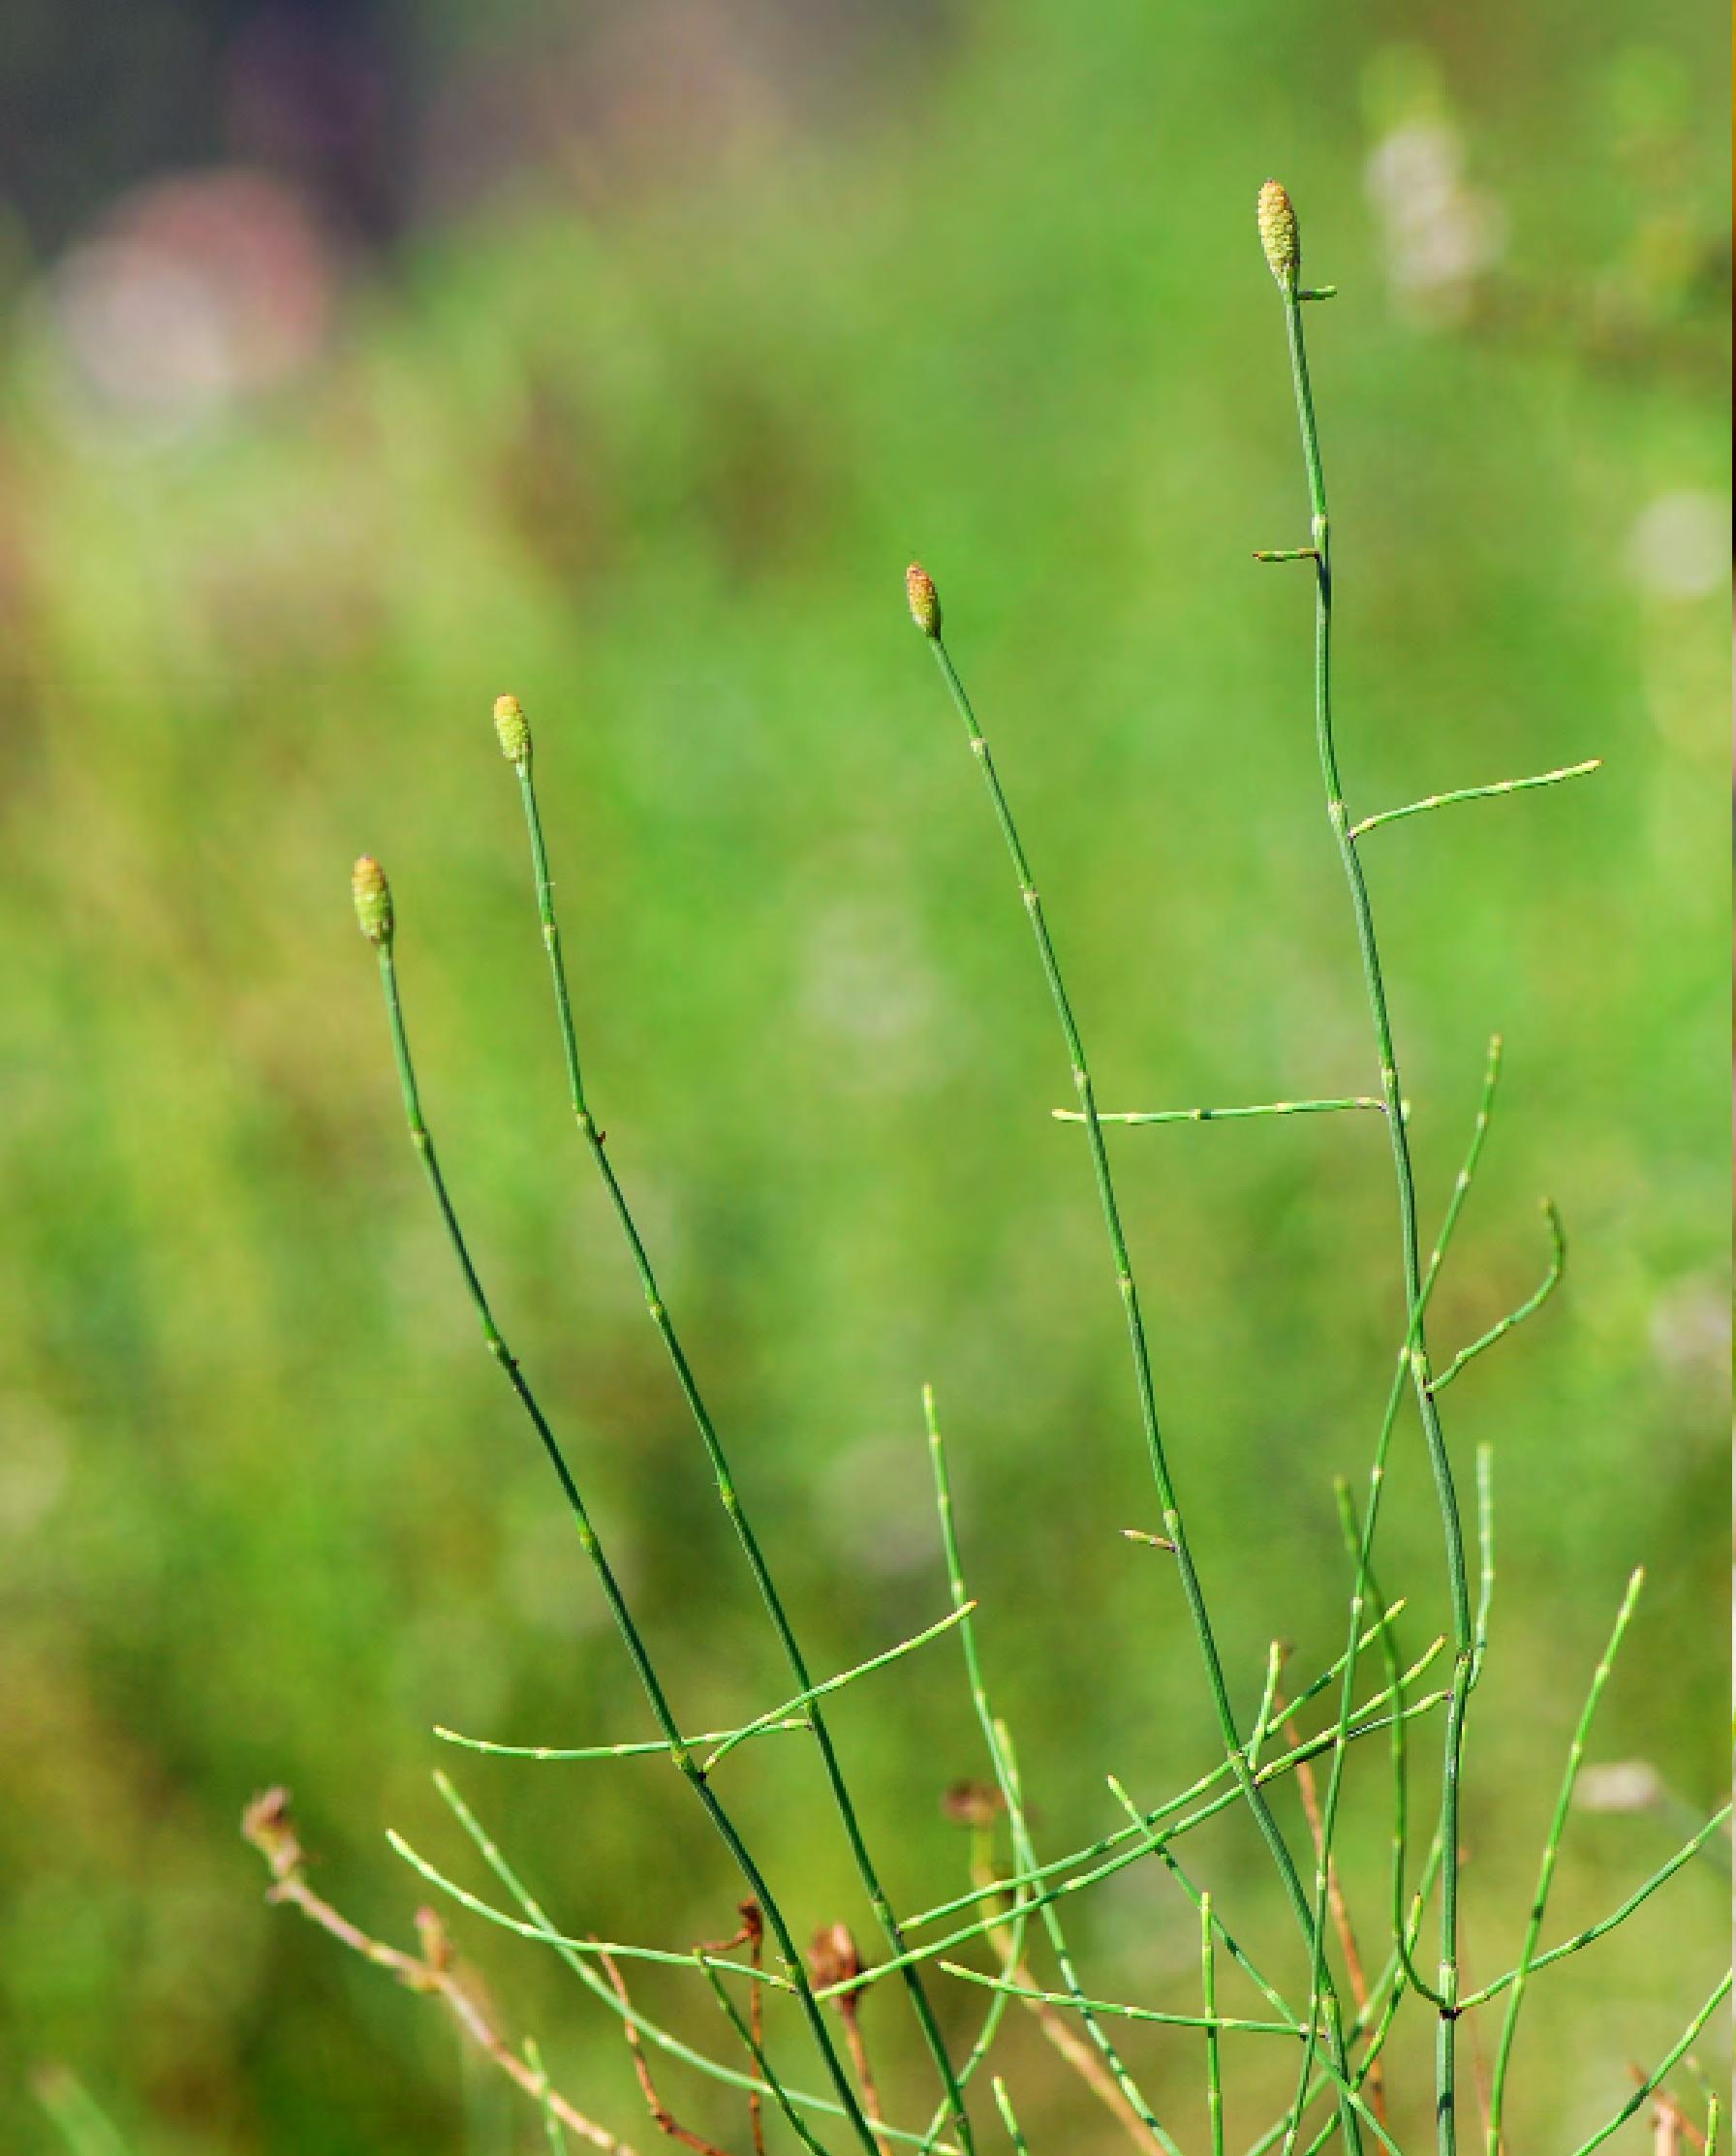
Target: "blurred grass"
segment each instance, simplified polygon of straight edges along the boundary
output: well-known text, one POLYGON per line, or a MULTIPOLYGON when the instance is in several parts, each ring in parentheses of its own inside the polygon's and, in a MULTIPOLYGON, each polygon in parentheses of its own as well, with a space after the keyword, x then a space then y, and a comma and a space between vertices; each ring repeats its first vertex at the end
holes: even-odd
MULTIPOLYGON (((7 2057, 71 2063, 140 2150, 333 2153, 460 2145, 460 2078, 444 2028, 373 1974, 263 1907, 243 1799, 278 1777, 294 1787, 326 1893, 401 1937, 415 1897, 379 1831, 451 1850, 426 1781, 443 1720, 485 1735, 571 1743, 643 1733, 640 1710, 546 1482, 476 1345, 396 1123, 379 1010, 343 888, 363 847, 392 870, 428 1110, 513 1340, 550 1396, 663 1653, 707 1721, 760 1710, 783 1690, 620 1251, 567 1129, 510 778, 491 745, 490 698, 524 698, 600 1112, 821 1663, 868 1653, 943 1608, 915 1390, 938 1384, 1000 1700, 1055 1849, 1113 1817, 1100 1775, 1145 1795, 1210 1756, 1192 1648, 1150 1559, 1112 1532, 1151 1505, 1077 1138, 1039 990, 976 788, 903 613, 899 576, 919 551, 1001 757, 1114 1107, 1361 1090, 1369 1073, 1349 926, 1317 795, 1308 728, 1307 593, 1254 547, 1294 540, 1301 512, 1282 351, 1250 205, 1269 169, 1301 204, 1310 270, 1341 286, 1313 331, 1340 532, 1344 747, 1358 807, 1602 755, 1591 784, 1403 825, 1370 842, 1424 1172, 1442 1197, 1475 1097, 1484 1040, 1509 1040, 1485 1184, 1436 1308, 1443 1343, 1471 1336, 1532 1286, 1544 1258, 1534 1195, 1557 1197, 1574 1241, 1566 1296, 1456 1389, 1451 1421, 1497 1445, 1502 1546, 1495 1657, 1472 1729, 1471 1968, 1507 1956, 1584 1675, 1630 1564, 1653 1568, 1626 1679, 1612 1688, 1598 1754, 1654 1758, 1682 1799, 1713 1802, 1724 1771, 1724 748, 1710 706, 1728 656, 1721 601, 1665 599, 1635 580, 1629 536, 1659 494, 1719 487, 1716 279, 1649 268, 1645 235, 1686 214, 1716 262, 1722 176, 1709 147, 1723 58, 1677 8, 1483 8, 1441 18, 1435 45, 1475 175, 1510 222, 1497 298, 1456 330, 1409 322, 1390 303, 1362 183, 1385 13, 1015 2, 919 30, 825 131, 773 123, 707 174, 586 217, 528 180, 354 303, 341 351, 316 380, 244 422, 146 454, 85 440, 62 422, 40 338, 16 348, 0 434, 7 699, 0 1911, 7 2057), (1613 152, 1635 67, 1674 84, 1674 191, 1613 152)), ((1164 1405, 1226 1645, 1247 1698, 1266 1641, 1334 1652, 1344 1589, 1329 1479, 1363 1460, 1395 1331, 1390 1187, 1362 1119, 1144 1132, 1119 1139, 1164 1405)), ((728 1881, 655 1764, 616 1771, 456 1763, 459 1778, 559 1911, 668 1944, 728 1929, 728 1881)), ((1516 2144, 1590 2129, 1694 1998, 1724 1927, 1708 1870, 1613 1947, 1540 1986, 1513 2112, 1516 2144)), ((937 1797, 980 1767, 944 1645, 840 1704, 840 1728, 907 1904, 952 1891, 964 1866, 937 1797)), ((571 1986, 471 1925, 512 2026, 532 2026, 579 2101, 651 2139, 611 2033, 571 1986)), ((742 1802, 803 1922, 857 1913, 816 1783, 792 1748, 737 1756, 742 1802)), ((1193 1982, 1192 1919, 1156 1880, 1127 1874, 1079 1941, 1109 1989, 1193 1982)), ((1655 1819, 1576 1824, 1558 1888, 1563 1930, 1658 1860, 1671 1838, 1655 1819)), ((1396 1478, 1386 1586, 1413 1595, 1418 1641, 1436 1627, 1438 1529, 1413 1449, 1396 1478)), ((1107 2145, 1018 2038, 1012 2078, 1033 2145, 1107 2145)), ((1257 1851, 1241 1830, 1208 1847, 1225 1913, 1266 1907, 1257 1851)), ((1202 2077, 1194 2050, 1130 2045, 1185 2122, 1202 2077)), ((643 1992, 709 2042, 715 2012, 674 1984, 643 1992)), ((905 2110, 927 2099, 871 2006, 905 2110)), ((534 2120, 476 2129, 473 2148, 531 2147, 534 2120)), ((1229 2060, 1277 2102, 1284 2075, 1258 2052, 1229 2060)))

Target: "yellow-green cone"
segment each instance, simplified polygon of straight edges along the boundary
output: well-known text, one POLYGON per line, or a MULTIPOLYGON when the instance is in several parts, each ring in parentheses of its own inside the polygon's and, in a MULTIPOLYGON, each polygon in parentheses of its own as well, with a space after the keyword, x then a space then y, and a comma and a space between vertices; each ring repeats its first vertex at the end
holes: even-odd
POLYGON ((1299 272, 1300 259, 1299 230, 1294 207, 1285 187, 1276 180, 1267 180, 1260 189, 1257 205, 1257 223, 1262 249, 1276 280, 1286 289, 1294 285, 1299 272))
POLYGON ((521 763, 529 757, 531 746, 530 729, 519 700, 512 694, 503 694, 496 699, 494 707, 494 722, 502 752, 511 762, 521 763))
POLYGON ((364 854, 356 860, 353 871, 352 885, 357 922, 363 936, 378 947, 390 944, 393 929, 392 903, 385 874, 377 860, 364 854))
POLYGON ((941 631, 941 608, 937 591, 932 579, 920 564, 913 563, 906 571, 907 592, 912 618, 920 631, 929 638, 938 638, 941 631))

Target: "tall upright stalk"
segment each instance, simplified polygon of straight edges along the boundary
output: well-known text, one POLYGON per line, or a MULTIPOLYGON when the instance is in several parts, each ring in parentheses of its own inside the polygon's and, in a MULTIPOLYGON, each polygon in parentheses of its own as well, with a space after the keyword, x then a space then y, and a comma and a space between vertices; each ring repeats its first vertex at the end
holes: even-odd
POLYGON ((1311 558, 1315 568, 1316 612, 1314 687, 1317 744, 1329 819, 1350 895, 1391 1148, 1397 1193, 1410 1369, 1442 1522, 1455 1657, 1444 1740, 1441 1823, 1442 1849, 1436 2091, 1439 2149, 1445 2156, 1456 2151, 1456 2033, 1459 1981, 1460 1779, 1473 1648, 1472 1617, 1458 1492, 1434 1394, 1427 1340, 1415 1189, 1400 1077, 1370 898, 1340 776, 1331 699, 1332 567, 1328 504, 1303 329, 1302 303, 1320 294, 1300 286, 1300 233, 1289 197, 1277 182, 1268 182, 1259 199, 1259 233, 1284 302, 1292 381, 1311 507, 1311 545, 1291 558, 1311 558))
MULTIPOLYGON (((503 695, 496 704, 495 720, 502 750, 517 774, 530 847, 537 897, 574 1116, 619 1220, 649 1310, 702 1442, 719 1493, 789 1667, 801 1693, 812 1693, 813 1679, 756 1532, 736 1488, 726 1452, 661 1293, 648 1253, 587 1102, 534 778, 531 730, 516 698, 503 695)), ((869 1850, 832 1739, 817 1698, 810 1698, 804 1709, 861 1884, 893 1957, 906 1955, 905 1939, 869 1850)), ((899 1971, 941 2080, 966 2156, 974 2147, 963 2093, 918 1968, 905 1959, 899 1971)))
MULTIPOLYGON (((1281 1828, 1248 1762, 1159 1421, 1150 1351, 1087 1058, 1029 862, 984 735, 942 635, 942 611, 933 581, 919 565, 912 565, 906 579, 913 619, 925 637, 967 733, 1008 853, 1066 1048, 1089 1147, 1097 1190, 1128 1332, 1139 1410, 1151 1469, 1227 1759, 1242 1796, 1260 1829, 1302 1933, 1320 1965, 1320 1927, 1281 1828)), ((1322 1968, 1319 1991, 1332 2061, 1342 2074, 1348 2069, 1342 2017, 1330 1974, 1322 1968)), ((1352 2104, 1341 2096, 1341 2122, 1350 2156, 1361 2156, 1361 2131, 1352 2104)))
POLYGON ((557 1476, 586 1553, 673 1763, 698 1799, 761 1909, 789 1967, 806 2019, 840 2102, 868 2156, 881 2156, 878 2145, 814 1994, 803 1956, 765 1878, 684 1739, 656 1670, 561 1447, 526 1377, 499 1329, 459 1223, 422 1111, 403 1016, 393 946, 394 921, 390 892, 378 863, 365 856, 356 863, 353 878, 358 923, 377 953, 385 1003, 407 1125, 486 1343, 531 1423, 557 1476))

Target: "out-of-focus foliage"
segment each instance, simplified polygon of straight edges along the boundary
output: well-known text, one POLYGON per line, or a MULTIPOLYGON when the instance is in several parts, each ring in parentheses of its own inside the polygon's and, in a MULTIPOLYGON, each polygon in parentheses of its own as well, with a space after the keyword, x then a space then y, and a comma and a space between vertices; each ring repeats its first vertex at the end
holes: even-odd
MULTIPOLYGON (((1567 1293, 1453 1390, 1455 1444, 1498 1445, 1502 1579, 1489 1678, 1472 1725, 1468 1951, 1473 1978, 1509 1958, 1579 1689, 1630 1565, 1653 1568, 1626 1674, 1606 1704, 1600 1757, 1644 1757, 1700 1809, 1722 1776, 1724 1466, 1720 54, 1710 21, 1671 5, 1282 14, 1245 0, 891 14, 850 71, 758 70, 748 16, 642 136, 545 146, 512 175, 328 292, 303 233, 281 228, 311 314, 264 310, 277 341, 211 400, 176 385, 186 314, 107 310, 113 259, 24 272, 0 415, 0 679, 4 679, 0 1904, 8 2146, 53 2146, 28 2078, 70 2064, 142 2156, 535 2146, 536 2121, 467 2098, 453 2041, 431 2012, 262 1901, 241 1802, 277 1778, 294 1785, 323 1888, 378 1930, 407 1938, 414 1886, 382 1827, 450 1856, 433 1723, 567 1744, 644 1734, 643 1715, 542 1463, 465 1312, 402 1136, 368 955, 348 909, 349 859, 364 847, 389 868, 432 1123, 504 1318, 561 1419, 679 1707, 716 1725, 787 1688, 567 1119, 511 779, 487 723, 511 687, 538 726, 539 760, 595 1098, 818 1661, 858 1660, 944 1608, 916 1387, 937 1384, 987 1647, 1050 1848, 1113 1825, 1101 1773, 1156 1795, 1211 1757, 1213 1732, 1171 1577, 1115 1531, 1151 1519, 1149 1486, 1078 1133, 1022 923, 950 714, 905 617, 900 571, 914 551, 938 579, 952 640, 997 738, 1111 1107, 1360 1092, 1371 1082, 1355 958, 1309 740, 1306 583, 1250 549, 1297 542, 1303 514, 1279 323, 1252 225, 1269 170, 1295 194, 1309 268, 1343 295, 1311 323, 1331 465, 1342 645, 1342 744, 1360 811, 1600 754, 1596 780, 1396 826, 1369 843, 1428 1190, 1438 1204, 1473 1105, 1485 1038, 1508 1044, 1505 1098, 1438 1338, 1469 1339, 1542 1270, 1535 1195, 1558 1199, 1574 1243, 1567 1293)), ((1373 1118, 1132 1131, 1117 1139, 1165 1411, 1224 1642, 1247 1703, 1266 1640, 1335 1653, 1346 1586, 1330 1494, 1370 1443, 1396 1333, 1390 1178, 1373 1118)), ((667 1770, 443 1761, 569 1925, 681 1946, 732 1924, 733 1883, 667 1770)), ((1723 1929, 1723 1887, 1692 1869, 1615 1950, 1540 1982, 1510 2113, 1515 2147, 1588 2131, 1681 2021, 1723 1929)), ((906 1904, 961 1883, 940 1790, 980 1767, 947 1643, 846 1699, 837 1722, 906 1904)), ((569 2089, 652 2139, 613 2028, 535 1951, 467 1925, 505 2018, 535 2031, 569 2089)), ((736 1754, 725 1772, 804 1924, 860 1913, 812 1766, 793 1746, 736 1754)), ((1111 1993, 1192 1995, 1193 1920, 1155 1874, 1125 1874, 1078 1942, 1111 1993)), ((1643 1876, 1678 1836, 1669 1810, 1576 1822, 1557 1891, 1563 1933, 1643 1876)), ((1393 1490, 1387 1589, 1441 1623, 1439 1528, 1408 1442, 1393 1490)), ((1036 2147, 1111 2145, 1017 2032, 1010 2070, 1036 2147)), ((1245 1829, 1200 1844, 1213 1889, 1244 1930, 1272 1911, 1245 1829)), ((932 2101, 889 1996, 864 2016, 902 2117, 932 2101)), ((1186 2035, 1133 2041, 1191 2136, 1203 2082, 1186 2035)), ((715 2011, 677 1976, 643 1994, 703 2042, 715 2011)), ((1279 2104, 1292 2069, 1271 2052, 1231 2062, 1279 2104)), ((477 107, 511 175, 511 98, 477 107)), ((739 2134, 704 2089, 672 2088, 694 2119, 739 2134)))

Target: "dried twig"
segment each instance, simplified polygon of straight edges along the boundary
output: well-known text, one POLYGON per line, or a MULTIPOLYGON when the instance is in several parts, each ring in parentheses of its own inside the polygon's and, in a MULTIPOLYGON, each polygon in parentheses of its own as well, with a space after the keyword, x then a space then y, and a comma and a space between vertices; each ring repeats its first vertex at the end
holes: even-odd
MULTIPOLYGON (((852 1932, 843 1922, 818 1927, 809 1948, 809 1963, 816 1989, 822 1993, 835 1985, 850 1984, 862 1974, 862 1961, 852 1932)), ((861 2087, 864 2110, 876 2131, 883 2156, 891 2156, 891 2146, 882 2131, 884 2116, 858 2021, 862 1988, 842 1992, 835 2001, 844 2028, 847 2045, 861 2087)))
MULTIPOLYGON (((706 1944, 701 1951, 723 1955, 744 1944, 749 1948, 751 1966, 757 1971, 762 1968, 764 1923, 759 1904, 750 1897, 737 1904, 742 1923, 738 1931, 728 1940, 706 1944)), ((753 2048, 758 2052, 763 2049, 763 1988, 758 1982, 749 1987, 749 2023, 753 2048)), ((765 2156, 763 2118, 763 2094, 757 2088, 751 2088, 748 2100, 751 2132, 755 2156, 765 2156)))
POLYGON ((636 2156, 633 2148, 572 2105, 500 2037, 482 2005, 455 1970, 450 1936, 432 1909, 418 1909, 416 1920, 420 1955, 408 1954, 370 1937, 311 1889, 305 1877, 306 1856, 295 1832, 287 1790, 277 1786, 257 1797, 243 1811, 242 1833, 266 1861, 274 1881, 266 1900, 296 1906, 308 1919, 367 1960, 391 1972, 409 1990, 440 1997, 466 2038, 523 2091, 567 2128, 610 2156, 636 2156))
POLYGON ((724 2156, 724 2152, 699 2134, 678 2123, 659 2097, 636 2027, 631 2016, 631 1998, 616 1961, 604 1951, 598 1956, 624 2009, 623 2028, 638 2082, 652 2119, 661 2132, 695 2151, 697 2156, 724 2156))
MULTIPOLYGON (((1326 1857, 1326 1889, 1328 1909, 1338 1938, 1359 2022, 1366 2018, 1369 2000, 1369 1987, 1335 1860, 1326 1855, 1323 1816, 1312 1764, 1305 1758, 1298 1761, 1296 1771, 1297 1787, 1318 1858, 1326 1857)), ((1382 2065, 1377 2059, 1369 2068, 1366 2085, 1371 2107, 1381 2126, 1389 2124, 1382 2065)), ((1273 1708, 1292 1747, 1300 1747, 1301 1736, 1280 1689, 1273 1687, 1273 1708)))

